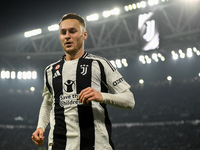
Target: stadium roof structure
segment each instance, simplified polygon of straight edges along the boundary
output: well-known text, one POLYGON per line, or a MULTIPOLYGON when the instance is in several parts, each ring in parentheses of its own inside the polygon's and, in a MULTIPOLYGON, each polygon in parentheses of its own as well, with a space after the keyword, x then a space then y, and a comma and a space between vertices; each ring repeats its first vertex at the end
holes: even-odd
MULTIPOLYGON (((195 46, 199 47, 200 43, 200 22, 199 18, 200 10, 200 1, 194 1, 193 3, 176 1, 170 1, 165 3, 150 7, 146 7, 145 9, 140 9, 132 11, 124 12, 117 16, 112 16, 109 18, 102 18, 97 21, 93 22, 87 22, 87 26, 88 38, 85 43, 85 50, 94 54, 106 57, 110 57, 121 56, 135 58, 138 53, 141 52, 138 39, 138 15, 152 11, 159 22, 160 40, 160 46, 158 51, 166 52, 173 49, 178 48, 184 47, 195 46)), ((64 54, 63 50, 60 44, 58 31, 50 32, 46 30, 40 35, 28 38, 24 38, 23 35, 15 35, 1 39, 0 40, 0 58, 4 58, 6 62, 6 58, 13 58, 11 57, 19 58, 28 56, 35 59, 50 59, 54 58, 59 57, 64 54)))

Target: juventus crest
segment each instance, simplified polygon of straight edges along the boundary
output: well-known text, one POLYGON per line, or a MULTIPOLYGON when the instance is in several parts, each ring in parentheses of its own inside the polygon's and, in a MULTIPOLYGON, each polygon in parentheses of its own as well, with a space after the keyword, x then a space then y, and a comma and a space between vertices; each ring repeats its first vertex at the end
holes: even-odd
POLYGON ((84 65, 80 65, 80 66, 82 70, 81 74, 84 75, 88 74, 87 73, 87 71, 88 65, 82 64, 84 65))

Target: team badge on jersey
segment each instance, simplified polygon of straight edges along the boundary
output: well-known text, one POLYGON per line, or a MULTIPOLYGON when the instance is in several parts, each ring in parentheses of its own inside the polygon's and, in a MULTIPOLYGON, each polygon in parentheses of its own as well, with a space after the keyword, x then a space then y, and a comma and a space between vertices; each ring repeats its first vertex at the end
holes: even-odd
POLYGON ((60 68, 60 64, 58 64, 55 68, 55 70, 58 70, 60 68))
POLYGON ((82 70, 81 74, 84 75, 88 74, 87 73, 87 71, 88 65, 82 64, 84 65, 80 65, 80 66, 82 70))

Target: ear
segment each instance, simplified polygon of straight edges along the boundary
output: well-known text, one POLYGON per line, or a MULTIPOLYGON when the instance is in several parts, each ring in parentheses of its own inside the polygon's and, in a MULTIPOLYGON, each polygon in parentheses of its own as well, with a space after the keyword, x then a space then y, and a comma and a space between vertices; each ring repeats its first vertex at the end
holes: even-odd
POLYGON ((83 35, 83 39, 86 40, 87 38, 87 31, 84 31, 83 35))

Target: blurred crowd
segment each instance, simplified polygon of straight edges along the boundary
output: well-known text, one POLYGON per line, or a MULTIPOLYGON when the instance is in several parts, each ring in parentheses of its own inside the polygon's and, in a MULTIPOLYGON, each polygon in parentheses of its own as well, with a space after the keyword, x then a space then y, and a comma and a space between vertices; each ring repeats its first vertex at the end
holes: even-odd
MULTIPOLYGON (((200 95, 199 91, 200 87, 199 81, 189 81, 157 82, 140 85, 132 85, 131 90, 134 94, 136 104, 134 110, 124 110, 115 108, 108 105, 108 109, 113 126, 112 138, 116 148, 116 150, 188 150, 200 150, 200 123, 198 122, 195 124, 189 121, 200 119, 200 95), (168 121, 180 122, 176 124, 167 124, 168 121), (161 124, 149 124, 147 123, 159 122, 161 124), (134 123, 131 126, 130 123, 134 123)), ((31 140, 31 135, 35 128, 37 123, 37 119, 40 107, 42 101, 41 92, 28 94, 27 93, 13 94, 8 92, 4 93, 0 92, 0 136, 1 141, 0 146, 0 150, 47 150, 47 143, 48 129, 47 131, 44 145, 38 148, 31 140)))

